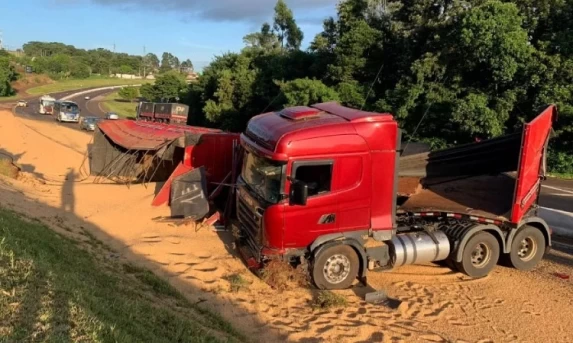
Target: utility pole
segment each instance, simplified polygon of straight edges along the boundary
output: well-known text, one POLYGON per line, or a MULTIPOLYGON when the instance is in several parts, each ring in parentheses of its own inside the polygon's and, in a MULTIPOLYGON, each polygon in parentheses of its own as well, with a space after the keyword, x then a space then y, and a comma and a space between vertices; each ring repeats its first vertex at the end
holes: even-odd
POLYGON ((3 50, 4 49, 3 42, 3 34, 1 30, 0 31, 0 50, 3 50))

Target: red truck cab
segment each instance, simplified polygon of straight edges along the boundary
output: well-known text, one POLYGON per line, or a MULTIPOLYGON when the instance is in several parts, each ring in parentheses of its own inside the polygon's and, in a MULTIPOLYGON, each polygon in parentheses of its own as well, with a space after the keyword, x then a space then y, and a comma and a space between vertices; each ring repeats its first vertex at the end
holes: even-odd
MULTIPOLYGON (((442 208, 439 216, 422 222, 416 219, 420 214, 411 209, 397 213, 400 208, 398 203, 399 167, 401 134, 397 123, 391 114, 367 112, 349 108, 331 102, 307 106, 290 107, 277 112, 266 113, 253 117, 241 137, 241 144, 244 148, 243 167, 237 183, 237 215, 240 225, 240 246, 251 266, 258 266, 272 258, 280 258, 295 264, 310 263, 313 280, 319 288, 346 288, 359 276, 364 277, 367 270, 405 264, 451 259, 464 272, 477 278, 486 275, 496 263, 500 253, 508 252, 509 231, 518 229, 517 225, 495 226, 492 219, 469 220, 468 213, 456 213, 461 217, 452 217, 448 208, 442 208), (490 255, 482 257, 484 268, 466 259, 479 248, 480 241, 473 238, 480 230, 490 255), (468 253, 459 248, 460 243, 473 244, 478 244, 468 253), (466 223, 461 231, 452 229, 452 220, 466 223), (501 246, 493 247, 492 238, 496 245, 499 238, 505 242, 501 246)), ((550 243, 549 230, 542 220, 537 219, 543 240, 535 242, 540 246, 534 257, 538 260, 538 252, 544 252, 550 243)))

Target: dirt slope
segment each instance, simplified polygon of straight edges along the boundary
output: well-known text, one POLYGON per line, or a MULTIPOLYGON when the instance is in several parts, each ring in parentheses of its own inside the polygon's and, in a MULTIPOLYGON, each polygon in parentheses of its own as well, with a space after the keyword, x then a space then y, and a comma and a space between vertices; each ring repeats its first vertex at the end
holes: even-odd
POLYGON ((50 224, 58 231, 73 235, 85 229, 111 246, 120 257, 143 264, 168 280, 188 297, 220 312, 237 327, 259 342, 295 341, 306 342, 573 342, 570 311, 573 306, 573 281, 555 277, 555 272, 573 275, 573 256, 559 252, 551 253, 536 271, 527 273, 499 267, 486 279, 470 280, 458 273, 433 265, 403 267, 391 272, 369 274, 369 282, 378 289, 384 289, 392 299, 387 305, 370 305, 361 300, 367 288, 361 287, 339 292, 348 298, 348 305, 344 308, 328 310, 313 310, 308 304, 313 297, 313 290, 303 289, 278 293, 247 272, 244 266, 234 254, 228 234, 212 232, 209 227, 175 227, 154 222, 151 218, 168 214, 168 208, 154 208, 150 206, 154 187, 95 184, 82 176, 79 170, 90 135, 47 122, 39 122, 13 117, 9 111, 0 112, 0 152, 12 154, 25 172, 18 180, 0 179, 0 204, 28 214, 50 224), (227 276, 239 274, 250 283, 246 288, 232 293, 227 276))

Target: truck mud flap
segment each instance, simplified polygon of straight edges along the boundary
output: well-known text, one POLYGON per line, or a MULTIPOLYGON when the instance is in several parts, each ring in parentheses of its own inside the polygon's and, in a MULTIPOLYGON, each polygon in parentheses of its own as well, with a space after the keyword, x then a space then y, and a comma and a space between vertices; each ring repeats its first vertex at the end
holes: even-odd
POLYGON ((171 203, 170 205, 172 217, 179 217, 186 218, 191 217, 198 220, 206 216, 209 212, 209 205, 207 193, 207 185, 205 173, 205 169, 201 167, 183 174, 174 178, 171 185, 171 203))

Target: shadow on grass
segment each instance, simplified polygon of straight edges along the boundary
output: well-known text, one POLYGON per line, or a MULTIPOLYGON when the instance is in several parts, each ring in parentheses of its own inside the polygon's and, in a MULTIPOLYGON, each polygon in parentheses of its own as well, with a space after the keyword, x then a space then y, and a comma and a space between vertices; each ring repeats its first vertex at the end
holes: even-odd
MULTIPOLYGON (((70 213, 64 216, 74 216, 71 227, 60 227, 70 234, 61 235, 33 218, 28 218, 0 206, 0 334, 2 342, 50 341, 55 342, 88 341, 119 342, 188 342, 249 341, 246 337, 219 316, 198 303, 192 303, 170 284, 150 271, 127 262, 95 236, 106 235, 101 230, 70 213)), ((40 207, 59 215, 64 215, 60 209, 48 207, 15 192, 13 196, 20 196, 18 210, 24 212, 29 206, 40 207)), ((4 181, 0 179, 0 192, 14 192, 4 181)), ((187 283, 185 291, 200 292, 187 283)), ((130 252, 125 252, 126 257, 137 256, 130 252)))

